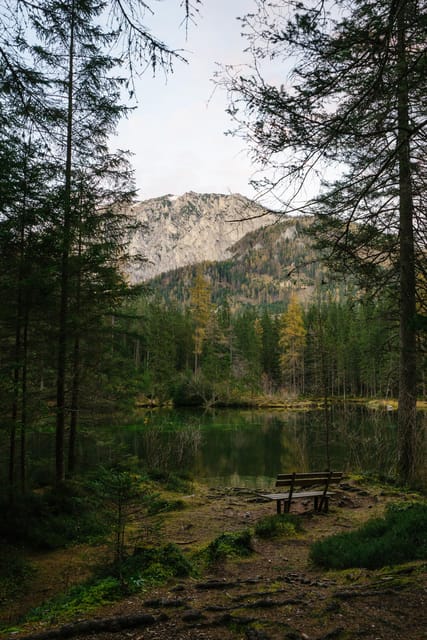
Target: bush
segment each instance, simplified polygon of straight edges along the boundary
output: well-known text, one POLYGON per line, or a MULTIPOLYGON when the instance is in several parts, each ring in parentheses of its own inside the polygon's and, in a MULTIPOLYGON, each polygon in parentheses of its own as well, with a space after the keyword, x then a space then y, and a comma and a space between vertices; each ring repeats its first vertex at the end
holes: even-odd
POLYGON ((223 533, 208 545, 206 552, 208 564, 213 564, 217 562, 225 560, 228 557, 244 557, 249 555, 253 552, 252 545, 252 538, 249 530, 243 530, 245 531, 234 533, 223 533))
POLYGON ((175 473, 158 470, 149 470, 149 478, 155 482, 163 484, 166 490, 182 493, 191 493, 193 490, 193 481, 189 474, 185 473, 175 473))
POLYGON ((283 535, 292 536, 302 529, 299 520, 294 516, 287 514, 281 514, 279 515, 275 515, 267 516, 258 521, 255 526, 255 535, 265 539, 277 537, 283 535))
POLYGON ((310 558, 314 563, 325 568, 342 569, 353 567, 359 567, 374 569, 415 560, 427 560, 427 504, 400 504, 389 507, 384 518, 372 519, 356 531, 338 534, 317 542, 311 547, 310 558))
POLYGON ((145 573, 150 571, 153 565, 160 566, 164 568, 167 572, 169 577, 186 577, 192 574, 192 568, 191 564, 185 557, 176 545, 170 543, 160 547, 145 547, 137 548, 133 556, 128 560, 127 567, 127 571, 131 573, 134 572, 145 573))
POLYGON ((182 500, 170 500, 162 498, 159 494, 155 493, 154 494, 150 494, 144 497, 143 502, 147 509, 147 515, 154 515, 171 511, 179 510, 183 510, 186 506, 182 500))
POLYGON ((34 571, 30 564, 23 559, 22 554, 19 550, 12 546, 4 544, 0 544, 0 606, 25 591, 27 581, 34 571))
POLYGON ((66 546, 72 543, 88 541, 101 538, 105 533, 106 527, 102 510, 87 488, 77 483, 67 483, 60 487, 47 490, 41 494, 31 494, 18 498, 11 506, 6 499, 0 502, 0 535, 6 542, 24 544, 36 549, 53 549, 66 546))

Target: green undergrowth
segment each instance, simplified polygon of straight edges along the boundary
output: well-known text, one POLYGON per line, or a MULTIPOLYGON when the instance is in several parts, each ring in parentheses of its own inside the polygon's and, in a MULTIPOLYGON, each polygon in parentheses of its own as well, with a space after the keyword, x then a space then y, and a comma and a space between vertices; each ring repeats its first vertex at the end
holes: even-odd
POLYGON ((150 470, 148 473, 148 479, 153 481, 164 489, 168 491, 179 493, 189 494, 194 491, 194 485, 192 477, 185 473, 181 473, 167 472, 155 470, 150 470))
POLYGON ((302 526, 297 516, 286 514, 267 516, 258 521, 255 525, 253 529, 246 528, 240 531, 234 532, 224 532, 213 540, 203 549, 194 555, 194 559, 196 564, 200 569, 209 568, 230 559, 247 558, 253 553, 253 540, 254 536, 265 539, 274 538, 281 536, 292 536, 302 531, 302 526))
POLYGON ((59 487, 46 489, 45 491, 17 497, 11 505, 6 498, 0 499, 0 539, 14 545, 24 545, 35 550, 51 550, 82 542, 94 542, 100 540, 105 535, 107 530, 104 510, 89 486, 76 482, 70 482, 59 487))
POLYGON ((172 511, 182 510, 185 508, 185 504, 183 500, 179 499, 175 499, 165 498, 160 495, 160 493, 154 492, 145 495, 143 499, 143 503, 149 516, 172 511))
POLYGON ((144 547, 136 548, 134 554, 125 563, 122 571, 126 581, 138 588, 162 584, 172 577, 184 578, 194 574, 194 569, 191 562, 187 559, 179 548, 171 542, 161 547, 144 547))
POLYGON ((256 523, 254 530, 256 536, 263 539, 275 538, 281 536, 292 536, 302 531, 302 527, 300 519, 297 516, 289 514, 279 514, 277 515, 265 516, 256 523))
POLYGON ((24 618, 23 622, 29 622, 46 621, 53 624, 57 622, 64 621, 83 615, 103 605, 108 604, 117 600, 123 596, 123 592, 120 581, 117 577, 111 576, 100 579, 94 579, 73 587, 65 592, 47 601, 41 605, 35 608, 24 618))
POLYGON ((7 544, 0 544, 0 606, 5 605, 13 599, 18 597, 26 591, 28 580, 33 575, 34 571, 33 567, 25 560, 20 549, 7 544))
POLYGON ((310 551, 310 558, 316 565, 330 569, 344 569, 354 567, 373 569, 400 564, 416 560, 427 560, 427 503, 396 503, 388 506, 384 517, 371 519, 355 531, 337 534, 313 544, 310 551))
POLYGON ((230 533, 224 533, 220 535, 207 545, 207 547, 198 554, 198 561, 209 567, 224 561, 228 558, 237 558, 248 557, 253 552, 252 543, 252 532, 248 529, 244 529, 243 531, 230 533))
POLYGON ((125 596, 164 584, 173 577, 181 578, 193 575, 194 571, 192 565, 185 557, 177 546, 172 544, 157 547, 143 547, 136 549, 133 555, 123 560, 120 564, 106 566, 99 568, 95 576, 89 580, 71 588, 66 592, 53 598, 34 609, 24 618, 23 623, 45 621, 51 624, 72 619, 86 614, 104 605, 119 600, 125 596))
POLYGON ((0 539, 3 543, 15 546, 23 545, 27 548, 44 551, 57 549, 80 543, 95 543, 106 538, 111 529, 111 510, 126 501, 126 507, 132 502, 143 505, 148 515, 153 515, 164 512, 183 509, 185 505, 183 500, 171 497, 163 497, 156 489, 179 493, 190 493, 194 485, 189 477, 178 474, 155 472, 143 475, 120 470, 108 470, 100 468, 87 477, 68 481, 57 487, 51 487, 29 493, 23 496, 16 496, 12 503, 6 495, 0 497, 0 539), (132 486, 128 490, 128 495, 124 495, 124 482, 118 483, 118 479, 128 479, 132 486))

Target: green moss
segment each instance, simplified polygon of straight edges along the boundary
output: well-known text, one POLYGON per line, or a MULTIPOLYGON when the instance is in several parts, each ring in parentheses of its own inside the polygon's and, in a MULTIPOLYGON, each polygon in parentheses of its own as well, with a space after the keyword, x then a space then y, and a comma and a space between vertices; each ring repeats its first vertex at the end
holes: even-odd
POLYGON ((209 544, 204 553, 208 566, 224 560, 227 558, 240 557, 247 557, 253 552, 252 545, 252 536, 250 531, 246 529, 242 531, 234 533, 224 533, 219 536, 209 544))
POLYGON ((400 564, 414 560, 427 560, 427 503, 399 503, 389 506, 384 518, 376 518, 370 520, 356 531, 338 534, 317 542, 312 545, 310 552, 310 559, 316 564, 325 568, 342 569, 353 567, 364 567, 370 569, 375 569, 396 564, 400 564))

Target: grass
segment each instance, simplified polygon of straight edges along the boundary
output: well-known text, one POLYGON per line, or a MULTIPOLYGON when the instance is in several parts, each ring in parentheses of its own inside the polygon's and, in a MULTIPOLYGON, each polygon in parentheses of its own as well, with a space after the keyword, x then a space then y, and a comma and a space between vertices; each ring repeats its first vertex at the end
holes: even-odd
POLYGON ((281 536, 290 536, 294 535, 302 530, 302 527, 300 521, 296 516, 288 514, 281 514, 279 515, 265 516, 256 523, 254 531, 256 536, 263 539, 275 538, 281 536))
POLYGON ((58 621, 65 621, 84 614, 101 606, 113 602, 118 599, 123 595, 119 579, 112 576, 99 579, 95 579, 73 587, 65 592, 35 608, 25 617, 24 622, 48 621, 52 623, 58 621))
POLYGON ((375 569, 417 560, 427 560, 427 503, 397 503, 388 507, 384 517, 372 519, 355 531, 334 535, 312 545, 310 552, 310 558, 316 565, 330 569, 343 569, 355 567, 375 569))

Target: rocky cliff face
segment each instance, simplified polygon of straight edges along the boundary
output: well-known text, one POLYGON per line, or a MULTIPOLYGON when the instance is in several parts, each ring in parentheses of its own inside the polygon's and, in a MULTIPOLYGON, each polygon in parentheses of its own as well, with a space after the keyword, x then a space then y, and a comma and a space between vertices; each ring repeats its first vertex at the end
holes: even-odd
POLYGON ((190 192, 180 196, 169 195, 134 204, 130 212, 140 226, 131 239, 130 250, 131 255, 138 255, 142 260, 136 260, 129 269, 129 277, 132 284, 148 280, 164 272, 203 261, 220 261, 230 257, 229 248, 246 234, 275 221, 276 217, 257 204, 240 195, 204 194, 190 192))

